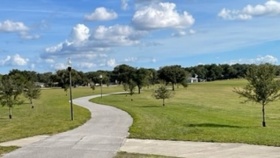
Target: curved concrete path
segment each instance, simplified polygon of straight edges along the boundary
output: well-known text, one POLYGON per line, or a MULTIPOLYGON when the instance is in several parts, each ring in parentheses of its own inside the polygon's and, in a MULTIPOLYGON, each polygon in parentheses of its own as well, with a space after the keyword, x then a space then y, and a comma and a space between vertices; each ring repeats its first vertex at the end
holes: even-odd
POLYGON ((84 107, 90 110, 92 118, 83 125, 73 130, 51 136, 34 143, 25 146, 3 156, 5 158, 112 158, 120 148, 124 142, 125 139, 128 134, 129 127, 132 123, 132 117, 125 112, 113 107, 101 105, 89 102, 89 99, 96 97, 99 97, 99 95, 94 96, 84 97, 73 100, 74 104, 84 107))

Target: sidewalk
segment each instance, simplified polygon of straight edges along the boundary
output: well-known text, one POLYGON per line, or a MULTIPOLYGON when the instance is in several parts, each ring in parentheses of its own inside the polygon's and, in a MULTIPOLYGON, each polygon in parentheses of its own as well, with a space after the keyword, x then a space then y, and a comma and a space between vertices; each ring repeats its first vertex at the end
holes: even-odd
POLYGON ((121 148, 120 151, 131 153, 149 154, 169 156, 177 157, 192 158, 280 158, 280 147, 276 147, 262 146, 242 144, 232 143, 211 143, 199 142, 177 141, 150 140, 127 139, 125 143, 121 148))

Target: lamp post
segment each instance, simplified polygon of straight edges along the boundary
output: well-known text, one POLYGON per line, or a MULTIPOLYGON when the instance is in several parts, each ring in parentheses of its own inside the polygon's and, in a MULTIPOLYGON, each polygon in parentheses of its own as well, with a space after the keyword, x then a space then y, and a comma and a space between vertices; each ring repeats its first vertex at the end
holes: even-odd
POLYGON ((70 96, 70 110, 71 120, 74 120, 73 115, 73 108, 72 93, 72 80, 71 73, 72 67, 71 66, 71 62, 70 58, 68 58, 67 69, 69 72, 69 82, 70 96))
POLYGON ((101 94, 101 99, 102 97, 102 78, 103 78, 102 74, 98 77, 100 78, 100 82, 101 94))

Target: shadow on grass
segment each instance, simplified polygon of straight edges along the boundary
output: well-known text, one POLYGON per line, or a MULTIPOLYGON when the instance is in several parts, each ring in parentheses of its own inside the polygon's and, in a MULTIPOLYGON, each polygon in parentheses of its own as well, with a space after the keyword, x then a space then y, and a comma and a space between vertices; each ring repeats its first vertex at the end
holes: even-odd
POLYGON ((224 124, 207 123, 202 123, 200 124, 188 124, 185 126, 190 127, 206 127, 221 128, 245 128, 241 126, 224 125, 224 124))

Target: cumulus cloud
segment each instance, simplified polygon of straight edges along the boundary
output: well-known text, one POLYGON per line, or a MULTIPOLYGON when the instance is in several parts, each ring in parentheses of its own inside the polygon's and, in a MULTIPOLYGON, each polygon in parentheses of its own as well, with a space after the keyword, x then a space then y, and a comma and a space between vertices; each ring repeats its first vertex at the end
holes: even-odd
POLYGON ((5 66, 3 65, 18 66, 22 66, 27 65, 27 64, 29 60, 28 58, 24 58, 19 55, 20 54, 16 54, 13 56, 8 56, 3 59, 0 59, 0 65, 5 66))
POLYGON ((224 8, 219 12, 218 16, 226 20, 249 20, 253 18, 255 16, 275 15, 280 15, 280 2, 279 2, 275 0, 268 0, 264 5, 260 4, 255 6, 249 5, 240 10, 232 10, 224 8))
POLYGON ((183 29, 190 26, 194 24, 195 20, 189 13, 185 11, 181 14, 177 12, 176 8, 176 4, 172 3, 156 3, 158 4, 154 4, 144 7, 143 7, 136 11, 133 17, 132 21, 135 27, 139 29, 148 30, 166 28, 170 28, 183 29))
POLYGON ((20 22, 15 22, 8 20, 7 20, 3 22, 0 22, 0 31, 5 32, 24 32, 29 30, 30 29, 26 26, 25 25, 24 23, 20 22))
POLYGON ((20 38, 29 40, 33 39, 37 39, 41 37, 38 35, 33 35, 29 34, 28 30, 29 31, 30 30, 24 23, 20 22, 16 22, 9 20, 7 20, 3 22, 0 22, 0 32, 13 33, 19 33, 17 34, 21 37, 20 38))
POLYGON ((145 34, 145 32, 139 31, 134 30, 132 27, 125 25, 113 25, 115 26, 110 26, 108 27, 104 26, 100 26, 96 29, 93 31, 92 38, 93 39, 97 41, 102 45, 109 46, 121 46, 137 44, 139 43, 139 39, 145 34))
POLYGON ((90 14, 85 15, 85 19, 87 20, 94 21, 103 21, 115 19, 118 17, 117 13, 111 10, 107 10, 107 9, 103 7, 98 7, 100 8, 96 8, 95 11, 90 14))
POLYGON ((71 35, 71 40, 76 43, 80 43, 88 40, 88 39, 90 35, 89 32, 90 34, 90 29, 86 26, 82 24, 77 24, 77 25, 73 27, 71 35))
POLYGON ((231 65, 234 64, 238 63, 243 64, 261 64, 265 63, 276 64, 278 61, 279 60, 275 57, 271 55, 268 55, 264 56, 260 56, 256 58, 252 59, 244 59, 234 60, 229 62, 231 65))
POLYGON ((126 46, 140 43, 139 39, 146 33, 141 31, 134 30, 132 27, 124 25, 116 25, 107 27, 105 26, 100 26, 90 32, 89 28, 83 24, 77 24, 73 29, 71 34, 70 39, 65 40, 65 41, 54 46, 49 47, 45 49, 46 52, 54 54, 57 53, 78 53, 82 51, 87 51, 89 54, 93 49, 95 53, 96 52, 105 52, 111 49, 109 47, 126 46))
POLYGON ((97 65, 101 66, 114 67, 116 64, 116 60, 111 58, 109 53, 114 47, 127 46, 137 45, 140 43, 140 39, 147 33, 145 31, 135 30, 133 27, 125 25, 101 26, 99 26, 93 29, 89 29, 86 25, 82 24, 78 24, 74 26, 68 39, 56 45, 45 48, 45 52, 40 57, 50 64, 53 64, 52 68, 63 68, 63 64, 62 66, 53 61, 59 57, 71 56, 72 60, 79 60, 81 64, 76 64, 76 66, 82 69, 89 69, 94 67, 97 65), (91 61, 95 61, 95 64, 89 64, 93 62, 91 61))

